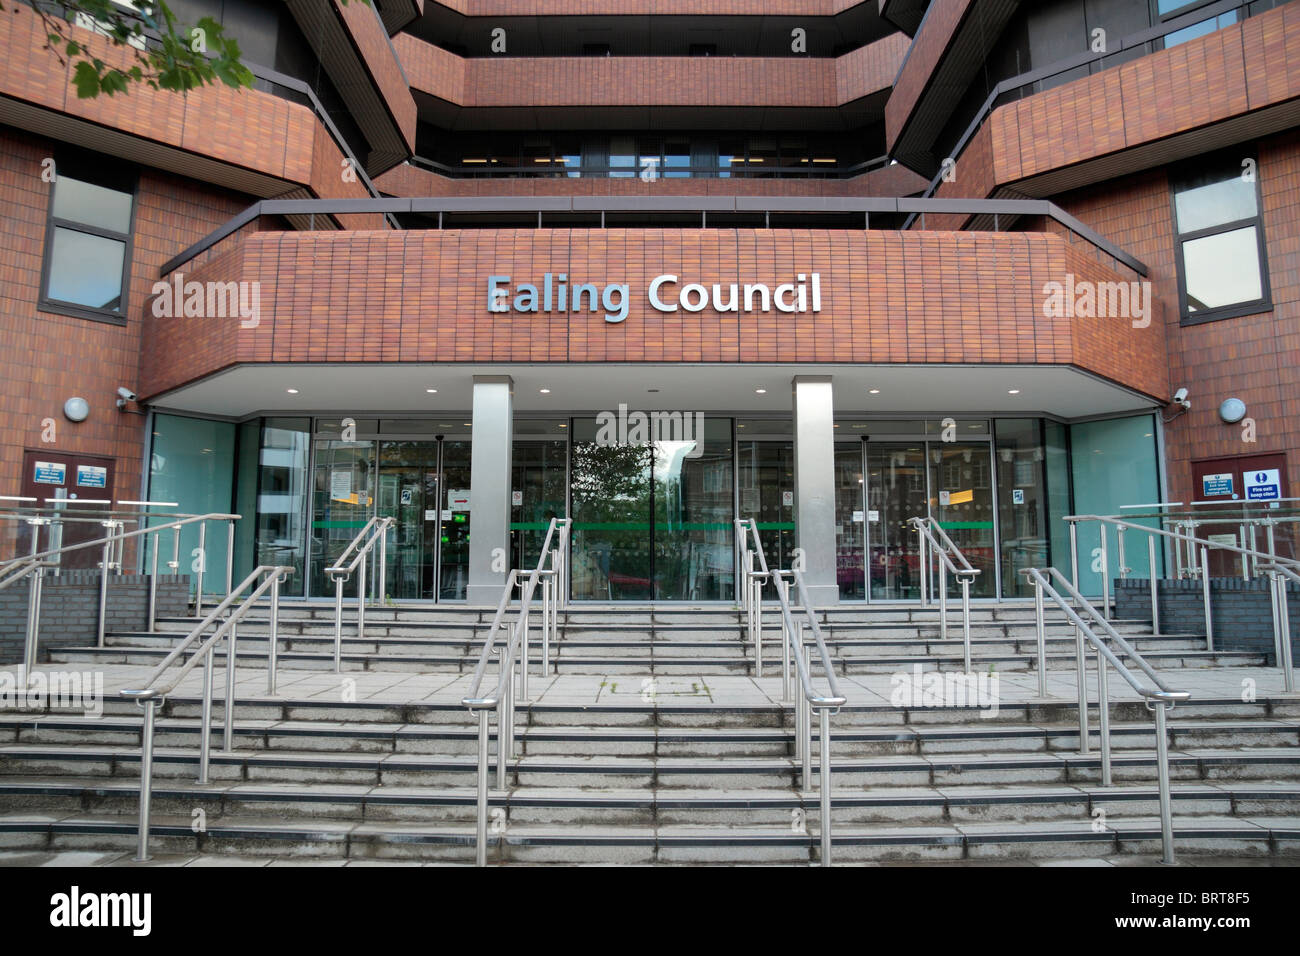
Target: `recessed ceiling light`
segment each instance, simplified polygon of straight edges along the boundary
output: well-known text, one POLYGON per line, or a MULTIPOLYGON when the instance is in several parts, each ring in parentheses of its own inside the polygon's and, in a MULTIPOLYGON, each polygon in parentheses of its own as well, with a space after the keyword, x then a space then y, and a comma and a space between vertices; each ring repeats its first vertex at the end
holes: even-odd
POLYGON ((1015 395, 1020 393, 1021 389, 1009 389, 1007 394, 1015 395))
POLYGON ((561 423, 557 426, 560 428, 567 428, 567 423, 561 423))
POLYGON ((551 394, 551 389, 544 387, 539 389, 540 394, 551 394))
POLYGON ((759 387, 755 389, 755 393, 761 395, 767 392, 766 388, 759 387))
POLYGON ((432 394, 436 394, 439 390, 435 388, 427 388, 425 393, 432 394))
POLYGON ((468 427, 472 427, 472 422, 465 422, 464 421, 463 426, 468 427))
POLYGON ((880 393, 880 389, 874 388, 869 390, 869 394, 878 394, 880 393))
POLYGON ((295 388, 287 388, 286 390, 288 394, 299 394, 299 389, 295 388))

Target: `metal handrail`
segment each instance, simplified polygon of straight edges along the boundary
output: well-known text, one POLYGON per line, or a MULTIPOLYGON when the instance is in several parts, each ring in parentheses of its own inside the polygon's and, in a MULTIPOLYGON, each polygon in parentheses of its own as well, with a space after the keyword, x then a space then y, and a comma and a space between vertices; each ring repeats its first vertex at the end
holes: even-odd
MULTIPOLYGON (((1102 597, 1102 613, 1109 617, 1111 609, 1110 591, 1109 554, 1106 530, 1108 526, 1116 526, 1119 568, 1124 578, 1130 569, 1125 566, 1124 531, 1129 530, 1148 534, 1148 548, 1150 595, 1154 631, 1159 632, 1159 616, 1155 545, 1155 536, 1174 540, 1178 551, 1181 577, 1181 544, 1187 544, 1190 560, 1188 570, 1189 576, 1200 577, 1202 584, 1202 598, 1208 650, 1214 651, 1214 632, 1211 608, 1210 579, 1207 572, 1209 551, 1213 549, 1241 554, 1244 560, 1274 564, 1300 569, 1300 561, 1289 559, 1243 546, 1230 545, 1198 537, 1192 533, 1147 526, 1113 516, 1089 515, 1069 515, 1062 518, 1069 525, 1071 572, 1071 584, 1078 589, 1078 522, 1095 521, 1099 526, 1102 597), (1200 559, 1199 565, 1193 561, 1199 545, 1200 559)), ((1267 537, 1271 547, 1273 540, 1271 526, 1267 537)))
POLYGON ((820 865, 829 867, 832 862, 832 834, 831 807, 832 767, 829 717, 845 704, 846 699, 839 689, 831 662, 801 570, 796 567, 789 570, 768 569, 755 518, 739 519, 735 520, 738 550, 743 554, 742 575, 746 597, 744 603, 750 630, 755 634, 756 674, 761 673, 762 603, 762 582, 771 579, 776 592, 782 619, 783 700, 790 701, 790 658, 793 651, 797 676, 802 692, 795 697, 795 748, 801 771, 801 782, 805 792, 812 791, 811 744, 812 710, 818 713, 820 812, 820 865), (795 622, 789 602, 788 578, 793 581, 820 656, 830 693, 824 696, 816 691, 811 680, 809 654, 802 637, 803 624, 795 622), (761 570, 752 570, 755 554, 761 570))
POLYGON ((378 549, 378 579, 381 591, 386 585, 386 573, 387 531, 395 519, 390 516, 383 517, 372 516, 354 537, 332 566, 325 568, 325 574, 335 583, 335 598, 334 661, 336 673, 341 673, 343 587, 354 572, 358 572, 357 600, 357 639, 364 638, 368 556, 375 548, 376 543, 382 541, 384 545, 378 549), (351 561, 347 564, 342 563, 351 555, 351 561))
POLYGON ((1295 569, 1287 565, 1273 563, 1266 565, 1262 565, 1258 568, 1271 578, 1272 616, 1274 632, 1276 660, 1283 673, 1285 691, 1292 694, 1295 690, 1295 682, 1291 643, 1290 627, 1286 588, 1287 579, 1300 585, 1300 576, 1295 569))
POLYGON ((1089 754, 1085 640, 1097 650, 1099 731, 1101 747, 1102 786, 1112 785, 1109 727, 1109 697, 1106 666, 1110 664, 1145 701, 1147 708, 1155 714, 1156 755, 1163 853, 1162 863, 1173 865, 1174 858, 1166 715, 1178 703, 1189 699, 1191 693, 1170 689, 1146 661, 1070 583, 1058 569, 1048 567, 1049 576, 1059 580, 1072 597, 1141 670, 1154 686, 1148 687, 1119 658, 1093 628, 1057 590, 1039 568, 1026 568, 1019 571, 1035 585, 1035 611, 1039 650, 1040 695, 1046 698, 1045 624, 1043 610, 1043 595, 1052 599, 1076 627, 1076 679, 1078 690, 1079 753, 1089 754))
POLYGON ((476 866, 486 866, 488 801, 489 719, 492 709, 497 712, 497 781, 499 790, 506 790, 508 762, 514 751, 515 663, 517 652, 520 665, 520 694, 525 700, 528 695, 530 610, 537 583, 542 581, 542 675, 549 674, 549 651, 552 634, 558 635, 558 611, 567 599, 568 578, 567 574, 568 542, 572 518, 551 518, 537 564, 532 570, 511 569, 508 573, 497 607, 484 639, 484 646, 462 701, 469 711, 478 715, 476 850, 476 866), (506 615, 516 587, 520 588, 519 613, 498 655, 499 675, 496 686, 486 695, 481 694, 481 685, 495 642, 496 634, 506 615))
POLYGON ((227 752, 233 750, 234 709, 237 648, 237 625, 270 589, 270 629, 268 649, 268 692, 275 694, 280 584, 295 571, 291 566, 264 565, 257 568, 175 646, 137 688, 124 688, 119 693, 143 707, 141 742, 141 773, 137 862, 149 860, 148 850, 155 713, 157 708, 199 662, 203 661, 204 671, 198 784, 208 784, 210 753, 215 649, 223 638, 227 638, 225 704, 223 723, 223 749, 227 752), (171 666, 197 641, 198 646, 164 686, 157 686, 171 666), (200 640, 205 631, 225 615, 224 619, 206 640, 200 640), (246 598, 238 597, 248 587, 254 588, 246 598), (254 582, 264 575, 266 579, 254 587, 254 582))
MULTIPOLYGON (((109 572, 115 569, 120 575, 125 540, 174 530, 173 558, 168 567, 178 571, 180 530, 184 525, 199 523, 199 565, 196 571, 196 587, 195 606, 196 615, 201 614, 203 577, 206 567, 206 521, 220 520, 228 522, 226 581, 226 595, 231 595, 234 552, 234 522, 242 519, 238 514, 210 513, 174 519, 164 523, 127 532, 113 529, 121 527, 122 521, 113 517, 100 522, 110 530, 104 537, 36 552, 37 535, 33 535, 33 553, 0 562, 0 576, 19 564, 59 557, 66 553, 98 546, 102 548, 100 588, 97 622, 97 647, 104 647, 109 572)), ((158 546, 155 540, 152 552, 152 569, 149 582, 148 609, 148 631, 154 632, 156 625, 158 546)), ((29 623, 39 625, 39 601, 38 588, 33 588, 29 598, 29 623)), ((62 561, 54 561, 57 567, 62 561)))
POLYGON ((922 606, 929 606, 928 581, 931 552, 939 555, 939 615, 941 640, 947 641, 947 576, 949 572, 956 576, 962 589, 963 649, 964 673, 971 673, 971 642, 970 587, 973 580, 981 571, 972 567, 965 556, 935 519, 929 515, 909 518, 908 523, 916 530, 918 537, 919 575, 922 606))

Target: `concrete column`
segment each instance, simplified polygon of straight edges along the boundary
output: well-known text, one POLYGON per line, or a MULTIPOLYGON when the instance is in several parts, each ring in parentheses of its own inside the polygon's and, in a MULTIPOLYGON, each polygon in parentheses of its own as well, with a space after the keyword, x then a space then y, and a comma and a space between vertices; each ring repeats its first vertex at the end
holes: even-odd
POLYGON ((811 602, 818 607, 839 604, 836 551, 834 441, 832 380, 830 376, 796 376, 793 381, 794 459, 796 546, 802 550, 804 562, 803 572, 811 602))
POLYGON ((474 376, 473 383, 471 473, 470 498, 470 544, 467 600, 469 604, 494 606, 499 602, 510 564, 509 533, 511 490, 513 428, 513 379, 508 376, 474 376))

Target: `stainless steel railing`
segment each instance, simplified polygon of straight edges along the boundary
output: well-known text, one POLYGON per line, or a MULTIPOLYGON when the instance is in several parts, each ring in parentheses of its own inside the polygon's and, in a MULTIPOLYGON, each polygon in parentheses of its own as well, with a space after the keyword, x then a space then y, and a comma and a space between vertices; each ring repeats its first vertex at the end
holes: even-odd
MULTIPOLYGON (((1154 528, 1112 516, 1074 515, 1063 518, 1069 525, 1071 569, 1071 584, 1078 589, 1078 526, 1080 522, 1098 522, 1100 545, 1098 551, 1102 590, 1102 613, 1108 619, 1111 612, 1110 562, 1107 535, 1107 527, 1116 527, 1121 567, 1126 575, 1131 569, 1125 567, 1124 532, 1130 531, 1147 534, 1151 607, 1153 618, 1153 631, 1159 632, 1159 604, 1155 541, 1157 537, 1172 540, 1177 549, 1199 550, 1200 561, 1188 569, 1188 576, 1200 578, 1202 589, 1202 602, 1208 650, 1214 651, 1215 644, 1208 559, 1210 551, 1217 550, 1241 555, 1244 562, 1260 563, 1300 571, 1300 562, 1250 548, 1197 537, 1191 532, 1154 528)), ((1278 623, 1275 615, 1275 637, 1278 623)))
POLYGON ((962 590, 963 656, 965 673, 971 673, 971 642, 970 587, 973 579, 982 572, 973 567, 936 520, 929 516, 909 518, 908 522, 916 531, 918 539, 919 571, 921 602, 924 607, 930 604, 929 586, 930 554, 938 555, 939 579, 937 588, 939 608, 940 638, 946 642, 948 625, 947 596, 947 581, 949 572, 958 579, 962 590))
POLYGON ((497 714, 497 789, 505 791, 508 781, 508 762, 515 750, 514 713, 516 704, 515 669, 519 663, 519 696, 527 701, 528 691, 531 604, 539 581, 542 585, 542 674, 549 674, 550 646, 552 638, 558 636, 559 609, 567 603, 568 583, 568 542, 572 519, 551 518, 536 567, 531 570, 513 569, 509 571, 502 594, 484 640, 484 646, 462 702, 478 719, 476 849, 476 866, 486 866, 489 762, 489 715, 494 709, 497 714), (481 693, 481 685, 493 651, 497 632, 503 625, 517 587, 520 591, 518 614, 498 654, 499 674, 496 686, 487 694, 481 693))
POLYGON ((1295 693, 1295 679, 1292 655, 1287 588, 1288 581, 1300 584, 1300 576, 1292 566, 1273 563, 1259 565, 1259 570, 1270 578, 1272 618, 1275 644, 1275 659, 1283 673, 1285 692, 1295 693))
POLYGON ((259 566, 178 643, 137 688, 120 690, 120 695, 135 700, 144 710, 141 737, 141 772, 137 862, 148 860, 154 726, 156 709, 195 666, 202 662, 204 667, 198 784, 209 784, 209 774, 215 655, 217 645, 226 638, 226 679, 223 724, 223 751, 233 751, 235 683, 237 667, 237 625, 269 590, 270 610, 270 631, 268 637, 268 693, 275 693, 277 658, 279 595, 281 582, 294 572, 291 566, 259 566), (188 659, 171 675, 167 671, 197 643, 188 659), (217 628, 205 640, 202 635, 215 623, 217 628), (253 588, 246 598, 239 597, 247 588, 253 588))
POLYGON ((1076 627, 1076 676, 1078 699, 1079 753, 1090 753, 1087 701, 1085 640, 1097 651, 1098 710, 1101 753, 1102 785, 1108 787, 1112 785, 1107 668, 1109 664, 1146 702, 1146 707, 1155 714, 1156 758, 1162 838, 1163 864, 1174 864, 1174 855, 1168 750, 1167 713, 1178 703, 1190 698, 1189 692, 1172 690, 1093 605, 1088 602, 1058 568, 1022 568, 1021 573, 1034 584, 1040 696, 1047 698, 1045 641, 1044 596, 1050 598, 1076 627), (1150 686, 1137 677, 1094 630, 1095 624, 1149 680, 1150 686), (1069 601, 1050 582, 1054 578, 1069 595, 1069 601), (1092 624, 1076 610, 1071 601, 1086 613, 1092 624))
POLYGON ((367 591, 367 561, 372 551, 377 551, 378 571, 376 577, 382 594, 386 580, 387 529, 394 523, 394 517, 375 517, 370 518, 332 565, 324 570, 326 574, 335 584, 334 660, 336 672, 341 672, 341 659, 343 616, 343 590, 345 582, 356 572, 357 576, 357 638, 364 638, 367 591))
POLYGON ((801 692, 795 698, 795 746, 804 792, 812 793, 811 742, 812 711, 818 713, 820 816, 820 864, 829 867, 832 862, 832 763, 829 718, 847 702, 839 687, 834 670, 801 569, 773 570, 768 567, 755 520, 751 518, 735 520, 737 546, 742 558, 742 603, 749 630, 754 634, 756 673, 761 659, 762 633, 762 587, 767 580, 773 583, 780 610, 782 629, 783 701, 791 702, 790 663, 792 655, 801 692), (810 652, 803 640, 803 621, 796 622, 789 600, 789 589, 792 582, 820 657, 829 693, 819 694, 812 683, 810 652))
MULTIPOLYGON (((34 582, 29 590, 28 630, 26 646, 30 655, 25 661, 28 672, 35 662, 40 620, 41 580, 47 569, 60 567, 62 555, 75 551, 99 547, 101 551, 101 572, 96 629, 96 646, 104 647, 110 572, 122 573, 124 541, 155 535, 167 530, 174 531, 173 559, 169 566, 175 571, 179 566, 179 539, 182 526, 198 523, 199 527, 200 551, 196 568, 196 615, 201 614, 202 598, 202 570, 206 561, 204 543, 206 522, 214 520, 227 522, 229 526, 226 577, 228 598, 233 567, 234 522, 242 516, 231 514, 212 513, 203 515, 176 517, 166 523, 122 532, 121 518, 96 519, 110 532, 101 538, 37 551, 39 527, 33 533, 32 554, 0 561, 0 589, 32 576, 34 582)), ((158 537, 152 549, 153 562, 149 583, 147 618, 150 633, 156 630, 158 537)))

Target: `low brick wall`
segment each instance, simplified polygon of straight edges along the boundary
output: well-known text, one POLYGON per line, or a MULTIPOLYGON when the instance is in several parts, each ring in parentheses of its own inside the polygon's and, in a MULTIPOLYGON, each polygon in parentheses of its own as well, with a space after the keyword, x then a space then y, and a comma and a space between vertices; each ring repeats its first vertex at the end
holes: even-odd
MULTIPOLYGON (((96 639, 100 578, 99 570, 66 571, 58 576, 46 575, 42 586, 38 660, 47 660, 46 651, 53 647, 92 645, 96 639)), ((110 577, 105 631, 140 630, 146 627, 149 576, 127 574, 110 577)), ((22 663, 25 644, 30 581, 24 581, 0 592, 0 665, 22 663)), ((190 581, 187 575, 159 575, 156 612, 160 616, 182 616, 188 613, 190 581)))
MULTIPOLYGON (((1274 654, 1274 642, 1269 579, 1263 578, 1247 581, 1239 577, 1210 579, 1211 611, 1216 648, 1274 654)), ((1160 579, 1157 585, 1161 632, 1205 636, 1205 625, 1202 583, 1196 579, 1160 579)), ((1150 621, 1150 579, 1131 579, 1114 581, 1115 613, 1117 617, 1150 621)), ((1287 597, 1293 658, 1300 661, 1300 587, 1288 584, 1287 597)))

